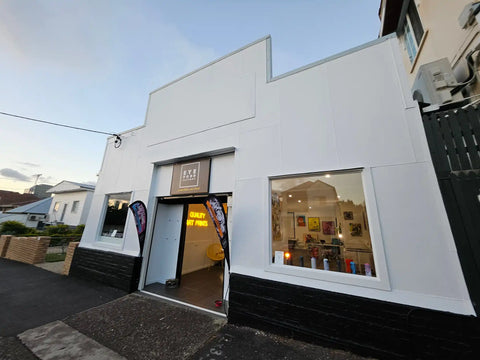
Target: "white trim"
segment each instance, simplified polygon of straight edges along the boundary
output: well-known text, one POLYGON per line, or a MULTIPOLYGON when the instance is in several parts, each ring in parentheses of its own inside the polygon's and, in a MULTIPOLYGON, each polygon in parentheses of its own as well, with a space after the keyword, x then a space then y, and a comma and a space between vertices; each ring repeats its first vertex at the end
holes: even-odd
MULTIPOLYGON (((264 271, 300 277, 313 279, 321 281, 339 283, 353 286, 373 288, 390 291, 391 289, 386 263, 385 255, 378 212, 375 199, 374 185, 370 168, 355 169, 343 169, 339 171, 324 171, 316 173, 311 173, 312 177, 318 174, 357 171, 361 173, 363 189, 364 193, 372 247, 372 251, 374 258, 376 276, 372 277, 318 269, 305 268, 286 265, 276 265, 271 262, 272 253, 271 212, 271 179, 286 178, 294 177, 295 174, 276 177, 271 177, 266 180, 268 183, 266 187, 268 190, 266 196, 268 199, 268 212, 269 216, 267 233, 268 237, 266 251, 264 271)), ((296 174, 299 176, 307 176, 311 174, 296 174)))
POLYGON ((250 47, 251 47, 260 43, 272 37, 269 35, 267 35, 232 52, 213 61, 203 66, 172 81, 150 92, 150 95, 169 86, 186 78, 192 75, 225 59, 243 51, 250 47))
MULTIPOLYGON (((100 219, 103 219, 98 223, 97 234, 94 242, 97 246, 108 248, 119 251, 123 251, 125 243, 125 236, 128 230, 129 217, 132 215, 130 213, 127 208, 127 214, 123 231, 123 234, 121 238, 115 238, 104 236, 102 236, 102 232, 105 220, 109 197, 113 195, 126 194, 130 194, 129 204, 131 204, 133 196, 134 191, 126 191, 124 192, 120 191, 116 192, 104 194, 104 198, 102 210, 100 219), (107 241, 111 239, 119 239, 118 243, 107 241)), ((134 256, 138 256, 138 254, 134 256)))
POLYGON ((350 49, 333 55, 318 61, 311 63, 280 75, 271 78, 269 82, 272 82, 289 76, 309 69, 317 66, 334 60, 345 56, 365 49, 386 41, 393 38, 397 38, 395 32, 390 34, 382 37, 366 43, 350 49))

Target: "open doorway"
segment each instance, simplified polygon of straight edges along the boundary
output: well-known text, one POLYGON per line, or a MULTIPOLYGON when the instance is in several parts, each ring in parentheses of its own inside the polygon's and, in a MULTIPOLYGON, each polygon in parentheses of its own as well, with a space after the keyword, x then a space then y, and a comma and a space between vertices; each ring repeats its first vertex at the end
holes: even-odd
MULTIPOLYGON (((224 263, 224 255, 213 223, 205 207, 202 203, 203 198, 191 198, 189 199, 167 199, 159 202, 157 210, 145 285, 143 290, 164 297, 212 311, 223 313, 224 263)), ((227 212, 226 201, 225 197, 224 206, 225 212, 227 212)))

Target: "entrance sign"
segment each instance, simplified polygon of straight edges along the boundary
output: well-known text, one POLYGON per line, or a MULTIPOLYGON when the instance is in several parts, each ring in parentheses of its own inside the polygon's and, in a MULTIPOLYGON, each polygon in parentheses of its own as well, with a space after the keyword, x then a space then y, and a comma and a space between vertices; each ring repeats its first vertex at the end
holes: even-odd
POLYGON ((147 223, 147 212, 145 204, 141 201, 136 201, 129 205, 129 207, 133 213, 135 221, 138 236, 139 240, 140 250, 140 255, 142 257, 145 238, 147 223))
POLYGON ((222 247, 224 251, 225 259, 230 267, 229 258, 229 244, 228 239, 227 220, 225 212, 222 204, 215 195, 211 195, 205 200, 204 204, 209 214, 212 219, 220 241, 222 247))
POLYGON ((180 195, 191 194, 208 193, 209 188, 210 168, 210 159, 201 159, 195 161, 175 164, 174 163, 170 195, 180 195))

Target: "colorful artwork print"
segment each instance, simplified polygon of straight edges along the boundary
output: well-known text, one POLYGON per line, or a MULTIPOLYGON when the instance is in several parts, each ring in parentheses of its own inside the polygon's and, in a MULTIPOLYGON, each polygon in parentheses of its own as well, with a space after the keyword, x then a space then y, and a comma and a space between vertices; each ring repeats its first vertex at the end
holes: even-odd
POLYGON ((306 225, 306 223, 305 216, 297 216, 297 226, 301 227, 305 227, 306 225))
POLYGON ((323 234, 326 235, 335 235, 335 225, 334 221, 322 221, 322 226, 323 234))
POLYGON ((352 220, 354 219, 353 214, 353 212, 351 211, 346 211, 342 214, 344 214, 344 219, 347 220, 352 220))
POLYGON ((349 223, 350 231, 351 236, 362 236, 362 228, 360 223, 349 223))
POLYGON ((308 220, 308 230, 311 231, 320 231, 320 221, 318 217, 309 217, 308 220))
POLYGON ((318 240, 317 241, 317 236, 318 235, 314 234, 305 233, 304 236, 304 241, 307 245, 312 243, 316 243, 318 240))

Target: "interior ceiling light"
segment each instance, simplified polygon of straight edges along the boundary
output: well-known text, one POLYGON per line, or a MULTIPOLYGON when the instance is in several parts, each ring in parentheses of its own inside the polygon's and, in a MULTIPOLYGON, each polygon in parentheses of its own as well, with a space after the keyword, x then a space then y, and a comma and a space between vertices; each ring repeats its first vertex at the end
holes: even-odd
POLYGON ((298 203, 301 203, 303 201, 299 200, 298 199, 298 203))
POLYGON ((330 178, 332 176, 330 174, 326 174, 325 176, 326 178, 330 178))
POLYGON ((293 196, 290 194, 287 196, 290 198, 293 196))

